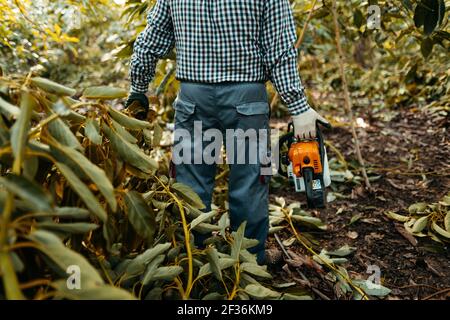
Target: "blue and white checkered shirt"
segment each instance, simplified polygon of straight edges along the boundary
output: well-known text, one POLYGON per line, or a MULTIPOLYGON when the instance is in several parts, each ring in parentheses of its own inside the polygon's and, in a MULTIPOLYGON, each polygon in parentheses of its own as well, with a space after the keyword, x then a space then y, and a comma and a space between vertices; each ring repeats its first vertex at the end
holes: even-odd
POLYGON ((292 115, 297 115, 306 111, 309 107, 298 71, 298 51, 295 47, 296 38, 296 29, 289 0, 158 0, 149 14, 147 27, 138 37, 135 43, 130 72, 132 92, 146 93, 150 82, 154 77, 157 60, 164 57, 175 47, 177 55, 177 80, 211 83, 230 82, 263 82, 271 80, 292 115))

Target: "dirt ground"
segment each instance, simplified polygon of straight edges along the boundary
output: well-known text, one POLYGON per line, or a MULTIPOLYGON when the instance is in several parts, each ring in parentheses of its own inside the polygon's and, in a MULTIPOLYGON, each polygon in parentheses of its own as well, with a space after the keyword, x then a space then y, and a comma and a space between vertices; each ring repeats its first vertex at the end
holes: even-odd
MULTIPOLYGON (((366 128, 359 128, 359 132, 363 154, 372 175, 380 175, 379 179, 372 182, 374 193, 367 192, 361 185, 349 184, 339 184, 339 193, 347 197, 330 202, 326 209, 313 212, 329 225, 327 231, 310 233, 318 243, 314 248, 319 251, 323 248, 334 250, 346 244, 357 249, 344 266, 352 278, 366 279, 371 275, 366 272, 370 264, 380 267, 382 284, 392 290, 387 299, 450 299, 450 249, 429 239, 412 237, 407 233, 402 224, 388 218, 382 213, 390 210, 402 214, 406 214, 408 206, 416 202, 424 201, 430 203, 439 201, 450 189, 450 153, 448 127, 448 119, 438 119, 415 109, 396 110, 396 115, 388 122, 371 115, 364 119, 366 128), (360 214, 360 219, 350 224, 351 218, 360 214)), ((345 157, 348 161, 354 159, 352 137, 349 127, 339 127, 325 132, 326 137, 345 157)), ((312 286, 318 289, 330 299, 338 298, 335 290, 316 270, 303 266, 299 269, 305 274, 312 286)), ((276 276, 275 281, 295 281, 302 286, 297 273, 289 274, 285 260, 281 259, 269 268, 276 276)), ((296 194, 292 189, 282 188, 271 191, 271 197, 283 196, 288 202, 297 201, 305 203, 304 195, 296 194)), ((310 256, 301 244, 296 242, 288 249, 295 253, 310 256)), ((272 251, 281 256, 281 249, 272 236, 267 244, 272 251)), ((291 232, 283 232, 278 235, 284 240, 292 236, 291 232)), ((332 151, 328 150, 329 158, 336 156, 332 151)), ((299 232, 308 232, 312 230, 299 228, 299 232)), ((282 121, 278 120, 272 124, 277 127, 282 121)), ((320 299, 315 293, 314 298, 320 299)))

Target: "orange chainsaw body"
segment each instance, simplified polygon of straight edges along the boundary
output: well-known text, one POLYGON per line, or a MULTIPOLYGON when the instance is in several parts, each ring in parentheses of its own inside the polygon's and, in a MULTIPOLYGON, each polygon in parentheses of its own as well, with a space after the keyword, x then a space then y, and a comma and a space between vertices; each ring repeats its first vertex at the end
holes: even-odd
POLYGON ((298 177, 302 177, 302 172, 304 168, 311 168, 314 170, 314 174, 321 174, 323 170, 319 148, 319 143, 316 141, 305 141, 293 143, 290 148, 288 156, 292 164, 292 169, 294 174, 298 177))

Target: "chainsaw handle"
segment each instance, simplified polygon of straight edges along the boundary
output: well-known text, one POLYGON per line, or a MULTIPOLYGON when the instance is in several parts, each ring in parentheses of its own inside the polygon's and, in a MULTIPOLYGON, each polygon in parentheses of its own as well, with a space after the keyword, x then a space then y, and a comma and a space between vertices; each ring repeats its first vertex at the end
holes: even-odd
POLYGON ((327 129, 332 129, 332 125, 330 123, 321 121, 322 120, 317 120, 317 125, 321 124, 319 125, 321 125, 327 129))
MULTIPOLYGON (((332 125, 330 123, 319 120, 317 120, 316 123, 316 127, 319 128, 319 124, 320 125, 327 129, 332 129, 332 125)), ((288 133, 293 132, 294 132, 294 125, 292 121, 288 123, 288 133)))

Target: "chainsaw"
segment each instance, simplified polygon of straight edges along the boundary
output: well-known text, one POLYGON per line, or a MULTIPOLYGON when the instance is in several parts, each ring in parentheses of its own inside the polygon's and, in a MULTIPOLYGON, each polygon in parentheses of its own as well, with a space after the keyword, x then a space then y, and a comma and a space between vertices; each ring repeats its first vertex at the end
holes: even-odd
MULTIPOLYGON (((282 136, 279 140, 279 155, 280 159, 278 173, 287 178, 295 187, 295 192, 306 192, 307 206, 312 209, 317 208, 324 208, 326 204, 326 187, 330 187, 331 181, 327 155, 322 134, 317 124, 317 137, 314 139, 304 140, 300 140, 295 137, 293 130, 293 125, 291 122, 288 127, 288 133, 282 136)), ((331 128, 331 125, 320 122, 324 127, 331 128)))

